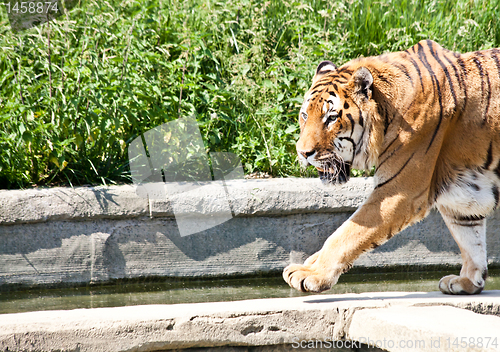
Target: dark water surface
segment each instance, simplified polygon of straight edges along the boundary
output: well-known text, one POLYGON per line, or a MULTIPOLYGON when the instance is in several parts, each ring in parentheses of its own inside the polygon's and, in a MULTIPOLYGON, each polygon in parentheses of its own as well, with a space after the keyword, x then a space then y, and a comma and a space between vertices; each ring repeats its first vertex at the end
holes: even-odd
MULTIPOLYGON (((226 279, 175 281, 162 281, 133 283, 60 289, 30 290, 26 291, 0 292, 0 314, 45 310, 63 310, 83 308, 113 307, 150 304, 168 304, 225 301, 265 298, 292 297, 308 295, 292 289, 284 282, 281 276, 273 277, 237 279, 226 279)), ((441 277, 453 272, 435 272, 420 272, 371 274, 344 274, 337 285, 323 294, 359 293, 366 292, 401 291, 423 292, 438 291, 438 282, 441 277)), ((486 284, 486 290, 500 290, 500 270, 492 270, 486 284)))

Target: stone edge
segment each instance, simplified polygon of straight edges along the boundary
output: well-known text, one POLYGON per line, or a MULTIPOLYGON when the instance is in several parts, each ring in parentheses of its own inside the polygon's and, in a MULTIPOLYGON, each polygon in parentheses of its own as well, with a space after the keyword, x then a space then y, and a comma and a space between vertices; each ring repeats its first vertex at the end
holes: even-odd
MULTIPOLYGON (((181 202, 188 204, 202 205, 205 213, 216 211, 210 204, 210 200, 195 193, 174 195, 168 200, 157 197, 150 197, 135 185, 64 188, 60 187, 23 190, 0 190, 0 225, 35 223, 59 220, 72 220, 81 221, 99 219, 118 219, 140 217, 174 217, 172 202, 181 202)), ((346 184, 330 186, 322 185, 319 179, 293 178, 278 178, 263 180, 234 180, 226 183, 226 191, 234 216, 253 216, 282 215, 313 212, 335 212, 354 211, 366 199, 373 188, 373 178, 353 178, 346 184)))

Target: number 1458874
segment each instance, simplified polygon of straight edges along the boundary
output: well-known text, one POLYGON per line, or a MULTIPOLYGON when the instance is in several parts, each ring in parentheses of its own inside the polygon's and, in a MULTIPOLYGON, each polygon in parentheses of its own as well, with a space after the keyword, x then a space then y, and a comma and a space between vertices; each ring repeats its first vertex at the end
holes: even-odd
POLYGON ((50 11, 58 13, 57 1, 53 2, 30 1, 27 2, 4 3, 8 13, 23 14, 34 14, 39 13, 37 14, 47 13, 50 11))

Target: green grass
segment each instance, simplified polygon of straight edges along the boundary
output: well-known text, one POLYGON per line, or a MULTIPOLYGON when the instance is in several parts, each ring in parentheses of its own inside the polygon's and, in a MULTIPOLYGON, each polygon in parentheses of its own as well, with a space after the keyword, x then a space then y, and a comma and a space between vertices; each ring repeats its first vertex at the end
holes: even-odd
POLYGON ((341 64, 353 58, 404 49, 425 38, 433 39, 449 49, 463 52, 500 46, 499 2, 482 0, 432 1, 306 1, 302 2, 237 0, 232 2, 156 0, 102 1, 91 0, 83 2, 58 20, 23 32, 12 33, 4 7, 0 16, 0 189, 59 184, 73 185, 130 182, 127 160, 127 145, 143 132, 179 117, 195 115, 200 124, 207 151, 232 151, 240 156, 246 173, 261 171, 277 176, 298 176, 315 172, 301 170, 296 160, 294 144, 298 137, 297 114, 317 63, 325 59, 341 64))

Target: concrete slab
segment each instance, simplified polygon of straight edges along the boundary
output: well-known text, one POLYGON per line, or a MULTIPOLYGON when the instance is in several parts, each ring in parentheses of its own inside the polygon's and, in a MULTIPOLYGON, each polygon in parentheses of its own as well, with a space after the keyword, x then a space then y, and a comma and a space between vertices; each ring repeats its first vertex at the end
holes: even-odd
POLYGON ((348 339, 359 341, 382 349, 396 352, 412 350, 424 351, 500 351, 500 316, 482 315, 467 310, 446 306, 434 306, 430 307, 394 307, 378 309, 367 309, 358 311, 354 314, 348 330, 348 339))
POLYGON ((291 298, 252 300, 232 302, 167 305, 154 305, 108 308, 37 312, 0 315, 0 350, 31 351, 155 351, 198 347, 243 346, 270 346, 307 347, 309 343, 324 344, 343 340, 343 346, 357 347, 355 338, 369 338, 375 341, 388 336, 404 339, 426 339, 430 330, 425 324, 435 320, 438 337, 445 337, 442 343, 467 332, 467 328, 458 328, 463 325, 470 328, 466 337, 476 337, 499 336, 498 322, 500 318, 500 291, 486 291, 476 296, 448 296, 438 292, 422 293, 393 292, 334 295, 315 295, 291 298))

